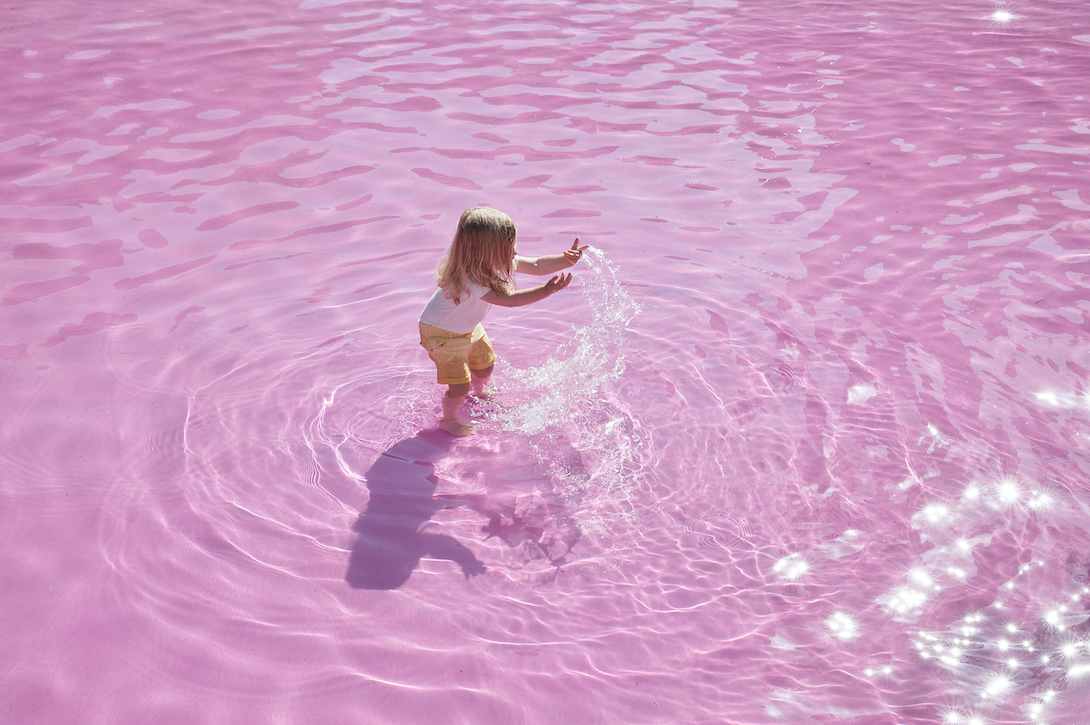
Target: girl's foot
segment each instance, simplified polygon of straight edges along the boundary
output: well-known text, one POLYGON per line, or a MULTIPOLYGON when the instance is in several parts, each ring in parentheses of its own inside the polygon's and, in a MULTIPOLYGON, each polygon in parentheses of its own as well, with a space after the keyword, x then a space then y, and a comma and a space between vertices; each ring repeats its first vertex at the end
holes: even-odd
POLYGON ((468 436, 475 434, 475 427, 471 425, 464 423, 458 418, 444 418, 440 420, 439 427, 454 436, 468 436))
POLYGON ((475 405, 486 404, 496 407, 502 407, 502 405, 499 401, 498 397, 491 390, 480 393, 471 393, 470 395, 471 403, 475 405))
POLYGON ((475 387, 470 391, 469 395, 479 400, 491 400, 493 397, 493 388, 481 386, 482 387, 475 387))

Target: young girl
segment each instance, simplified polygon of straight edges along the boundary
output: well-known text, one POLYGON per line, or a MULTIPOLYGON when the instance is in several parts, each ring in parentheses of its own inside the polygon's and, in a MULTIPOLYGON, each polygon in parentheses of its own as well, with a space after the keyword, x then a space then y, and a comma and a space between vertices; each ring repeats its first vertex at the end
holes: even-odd
POLYGON ((579 246, 577 237, 570 249, 560 254, 529 258, 519 256, 516 251, 516 226, 507 215, 490 207, 478 206, 466 210, 462 215, 453 242, 437 266, 437 288, 419 318, 421 344, 437 367, 437 383, 449 385, 442 402, 441 428, 456 436, 472 435, 475 429, 459 419, 458 412, 471 388, 477 396, 482 396, 493 369, 496 356, 481 323, 493 305, 516 307, 540 301, 565 288, 572 279, 571 273, 554 275, 544 285, 516 291, 513 274, 517 272, 538 275, 549 275, 577 264, 587 246, 579 246))

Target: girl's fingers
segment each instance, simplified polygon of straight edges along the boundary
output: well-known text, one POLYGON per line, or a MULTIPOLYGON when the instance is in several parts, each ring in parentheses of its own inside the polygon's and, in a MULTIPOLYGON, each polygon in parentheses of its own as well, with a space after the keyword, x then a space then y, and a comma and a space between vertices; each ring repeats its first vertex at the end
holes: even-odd
POLYGON ((553 276, 545 285, 546 288, 551 291, 558 291, 565 288, 569 284, 572 279, 572 275, 570 273, 566 275, 562 274, 553 276))
POLYGON ((565 250, 563 254, 570 264, 575 265, 581 258, 583 251, 590 245, 579 245, 579 239, 577 236, 569 250, 565 250))

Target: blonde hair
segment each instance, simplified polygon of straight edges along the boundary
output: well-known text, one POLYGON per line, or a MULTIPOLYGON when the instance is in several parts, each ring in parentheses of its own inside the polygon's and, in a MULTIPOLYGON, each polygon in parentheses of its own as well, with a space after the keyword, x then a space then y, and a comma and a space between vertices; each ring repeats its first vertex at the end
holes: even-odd
POLYGON ((514 280, 512 258, 517 231, 515 224, 507 214, 486 206, 477 206, 464 210, 451 244, 437 266, 437 283, 457 305, 467 289, 467 283, 472 282, 501 293, 514 289, 514 280))

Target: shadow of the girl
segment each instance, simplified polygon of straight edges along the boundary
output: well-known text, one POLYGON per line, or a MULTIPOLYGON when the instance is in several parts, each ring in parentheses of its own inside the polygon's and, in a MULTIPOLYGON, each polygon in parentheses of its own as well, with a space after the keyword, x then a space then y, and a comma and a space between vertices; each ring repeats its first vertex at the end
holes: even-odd
MULTIPOLYGON (((548 479, 533 474, 525 465, 534 455, 521 440, 513 439, 487 446, 467 445, 438 430, 427 430, 394 445, 380 455, 364 476, 369 492, 369 502, 353 528, 358 535, 349 560, 346 580, 353 588, 379 590, 396 589, 407 581, 423 557, 456 562, 467 579, 488 571, 469 548, 450 535, 425 532, 433 516, 444 509, 465 508, 478 514, 482 520, 480 546, 497 555, 490 568, 524 582, 541 583, 551 581, 571 557, 571 549, 582 536, 564 499, 548 479), (477 492, 437 494, 436 465, 441 461, 458 481, 477 480, 477 492), (500 547, 487 543, 502 542, 500 547)), ((578 467, 578 456, 573 452, 563 463, 570 468, 578 467)))
POLYGON ((349 560, 346 580, 353 588, 379 590, 395 589, 404 584, 423 557, 449 560, 459 565, 466 578, 486 572, 485 567, 469 549, 448 535, 425 533, 420 530, 438 510, 451 507, 451 500, 434 497, 438 479, 435 473, 435 463, 449 451, 454 439, 436 431, 423 431, 415 437, 399 442, 381 454, 365 475, 370 496, 367 507, 353 527, 358 535, 349 560))

